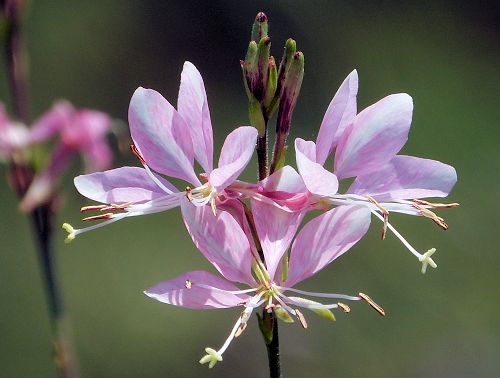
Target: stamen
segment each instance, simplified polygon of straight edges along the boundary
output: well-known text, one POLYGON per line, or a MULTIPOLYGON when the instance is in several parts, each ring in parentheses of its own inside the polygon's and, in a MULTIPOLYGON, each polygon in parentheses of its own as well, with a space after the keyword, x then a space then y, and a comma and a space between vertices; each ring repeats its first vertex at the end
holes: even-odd
POLYGON ((133 204, 133 202, 126 202, 128 203, 118 204, 111 204, 107 206, 102 207, 102 208, 98 210, 102 211, 115 211, 126 210, 129 206, 133 204))
POLYGON ((192 285, 191 281, 188 279, 185 281, 185 285, 186 289, 191 289, 192 285))
POLYGON ((112 213, 107 213, 103 214, 94 216, 87 217, 82 219, 84 221, 91 221, 109 219, 111 218, 116 214, 112 213))
POLYGON ((381 204, 372 197, 371 196, 367 196, 368 200, 372 203, 382 212, 383 216, 383 227, 381 235, 381 239, 384 240, 386 235, 387 229, 388 219, 389 215, 389 211, 384 208, 381 204))
POLYGON ((340 309, 345 313, 350 313, 351 310, 349 306, 341 302, 338 302, 337 304, 340 309))
POLYGON ((435 208, 453 208, 458 207, 461 205, 458 203, 447 203, 449 204, 441 203, 432 203, 424 200, 416 199, 412 201, 413 202, 420 205, 424 205, 429 206, 435 208))
POLYGON ((92 206, 87 206, 81 207, 80 212, 93 211, 97 211, 107 207, 109 205, 90 205, 92 206))
POLYGON ((416 203, 412 204, 419 212, 422 216, 429 218, 435 223, 443 229, 445 230, 449 229, 447 224, 442 217, 440 217, 436 214, 430 210, 423 207, 416 203))
POLYGON ((315 292, 310 292, 297 289, 293 288, 284 287, 276 285, 273 286, 276 288, 285 291, 289 291, 304 295, 315 297, 329 298, 340 299, 355 301, 361 300, 360 299, 360 298, 356 296, 352 296, 341 294, 334 294, 315 292))
POLYGON ((295 310, 296 314, 295 314, 300 323, 304 329, 307 329, 308 327, 306 320, 302 313, 297 309, 295 310))
POLYGON ((130 148, 132 152, 138 159, 141 163, 141 164, 146 165, 146 161, 145 160, 142 156, 137 148, 133 143, 132 145, 131 143, 130 148))
POLYGON ((367 295, 363 293, 359 293, 359 297, 366 301, 369 305, 377 311, 380 315, 385 316, 385 313, 384 309, 375 302, 367 295))

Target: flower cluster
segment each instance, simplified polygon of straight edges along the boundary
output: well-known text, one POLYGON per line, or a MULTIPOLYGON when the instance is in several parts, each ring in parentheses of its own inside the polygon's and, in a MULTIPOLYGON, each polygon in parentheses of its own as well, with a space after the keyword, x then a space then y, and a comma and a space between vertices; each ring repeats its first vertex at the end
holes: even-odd
POLYGON ((406 142, 411 122, 413 106, 411 97, 406 94, 391 94, 358 113, 357 104, 358 76, 355 70, 344 81, 330 103, 320 127, 316 142, 295 139, 297 170, 286 164, 256 184, 237 180, 251 159, 261 133, 253 126, 241 126, 226 136, 216 169, 213 164, 213 135, 208 102, 202 77, 193 64, 186 62, 182 71, 177 110, 157 92, 151 89, 138 88, 132 96, 128 117, 133 144, 131 148, 143 167, 125 167, 75 177, 75 186, 81 194, 101 204, 82 207, 81 212, 94 211, 98 213, 83 220, 105 220, 86 228, 76 229, 65 222, 69 242, 80 234, 128 217, 160 212, 179 207, 186 227, 195 245, 223 277, 197 270, 158 284, 144 292, 149 296, 167 304, 197 309, 238 307, 242 310, 225 343, 218 349, 206 348, 206 355, 199 361, 212 367, 219 361, 232 340, 243 332, 254 309, 262 308, 286 323, 297 321, 306 329, 307 323, 302 309, 310 310, 328 319, 336 320, 332 310, 351 311, 345 301, 365 301, 383 316, 385 311, 364 293, 354 295, 308 292, 295 288, 299 283, 315 274, 354 246, 367 232, 373 215, 382 222, 382 239, 389 229, 422 264, 422 274, 428 266, 437 267, 431 257, 435 249, 420 254, 389 222, 389 214, 393 212, 429 218, 442 228, 447 229, 446 223, 434 210, 458 205, 427 202, 421 198, 447 196, 456 181, 456 173, 452 167, 441 162, 397 154, 406 142), (346 193, 339 193, 339 180, 355 178, 346 193), (322 212, 300 228, 305 215, 313 210, 322 212), (168 177, 185 181, 186 185, 179 189, 168 181, 168 177), (333 153, 333 170, 324 164, 333 153), (194 167, 196 161, 203 171, 196 174, 194 167), (235 282, 249 287, 242 290, 235 282))
POLYGON ((21 202, 21 209, 27 213, 47 201, 54 193, 59 178, 78 153, 85 160, 86 172, 91 172, 109 168, 112 161, 112 152, 106 140, 111 124, 111 118, 103 112, 87 109, 77 110, 68 101, 59 101, 46 113, 33 123, 29 128, 24 124, 14 121, 7 114, 4 107, 0 102, 0 159, 9 162, 33 161, 33 165, 39 165, 35 156, 37 148, 52 143, 53 138, 57 140, 47 164, 41 167, 36 167, 38 172, 31 183, 21 202))

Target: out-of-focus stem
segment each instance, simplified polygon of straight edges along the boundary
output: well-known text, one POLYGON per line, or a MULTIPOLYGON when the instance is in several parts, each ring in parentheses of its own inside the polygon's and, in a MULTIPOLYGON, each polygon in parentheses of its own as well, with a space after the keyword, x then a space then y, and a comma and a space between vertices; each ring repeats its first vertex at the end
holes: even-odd
MULTIPOLYGON (((39 258, 40 267, 42 271, 50 313, 51 325, 54 341, 53 349, 54 353, 53 359, 60 376, 64 378, 72 378, 77 377, 71 346, 67 322, 64 318, 62 303, 59 292, 52 248, 52 233, 53 207, 54 197, 34 210, 29 214, 39 258)), ((21 32, 21 13, 23 1, 6 1, 2 4, 6 22, 5 47, 5 54, 7 62, 7 71, 15 116, 25 124, 29 124, 25 55, 21 32)), ((23 198, 32 182, 34 177, 34 172, 22 154, 16 154, 11 161, 9 170, 10 182, 19 197, 23 198)))

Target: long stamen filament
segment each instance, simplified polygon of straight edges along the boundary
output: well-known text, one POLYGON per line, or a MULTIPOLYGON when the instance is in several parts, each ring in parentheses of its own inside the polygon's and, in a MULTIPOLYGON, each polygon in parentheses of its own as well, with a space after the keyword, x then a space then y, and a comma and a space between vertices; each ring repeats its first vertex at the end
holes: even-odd
POLYGON ((341 294, 335 294, 316 292, 310 292, 297 289, 279 286, 274 286, 278 289, 285 291, 289 291, 304 295, 310 296, 313 297, 330 298, 337 299, 341 299, 353 301, 358 301, 362 299, 358 296, 352 296, 341 294))

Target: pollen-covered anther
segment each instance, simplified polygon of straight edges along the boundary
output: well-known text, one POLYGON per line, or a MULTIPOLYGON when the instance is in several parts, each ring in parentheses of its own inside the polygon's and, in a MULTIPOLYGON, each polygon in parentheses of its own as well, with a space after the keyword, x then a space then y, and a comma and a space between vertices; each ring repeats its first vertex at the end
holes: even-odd
POLYGON ((103 214, 94 216, 87 217, 82 219, 84 221, 91 221, 109 219, 111 218, 116 214, 112 213, 107 213, 103 214))
POLYGON ((337 304, 340 309, 345 313, 350 313, 351 310, 349 306, 341 302, 338 302, 337 304))
POLYGON ((99 211, 109 206, 107 205, 89 205, 91 206, 87 206, 81 207, 80 212, 95 211, 99 211))
POLYGON ((375 302, 367 295, 363 293, 359 293, 359 297, 368 303, 371 307, 377 311, 380 315, 385 316, 385 312, 384 309, 375 302))
POLYGON ((192 188, 188 186, 186 186, 185 190, 186 196, 189 202, 192 202, 192 193, 191 195, 192 188))
POLYGON ((191 289, 192 285, 192 283, 188 278, 185 282, 185 285, 186 289, 191 289))
POLYGON ((141 164, 146 165, 146 162, 142 155, 140 153, 136 146, 133 143, 132 145, 131 143, 130 148, 132 152, 137 158, 141 163, 141 164))
POLYGON ((303 328, 306 329, 308 328, 308 325, 306 320, 303 314, 297 309, 295 309, 296 316, 300 323, 303 328))
POLYGON ((389 211, 386 209, 377 201, 371 196, 367 196, 367 199, 377 207, 381 212, 383 216, 383 226, 381 234, 381 239, 384 240, 387 232, 388 223, 389 215, 389 211))
POLYGON ((447 224, 442 217, 440 217, 436 214, 430 210, 414 202, 413 206, 418 210, 421 215, 430 219, 444 230, 448 230, 448 226, 447 224))
POLYGON ((126 208, 130 206, 133 202, 126 202, 128 203, 118 204, 111 204, 103 207, 98 210, 100 211, 115 211, 126 210, 126 208))
POLYGON ((237 331, 236 332, 234 337, 236 338, 240 336, 244 331, 247 327, 247 323, 246 322, 241 324, 240 325, 237 331))
POLYGON ((200 172, 199 177, 202 183, 207 183, 208 181, 208 177, 207 173, 201 173, 200 172))
POLYGON ((412 201, 418 205, 422 205, 429 206, 435 208, 453 208, 458 207, 461 205, 458 203, 433 203, 423 200, 416 199, 412 201))

